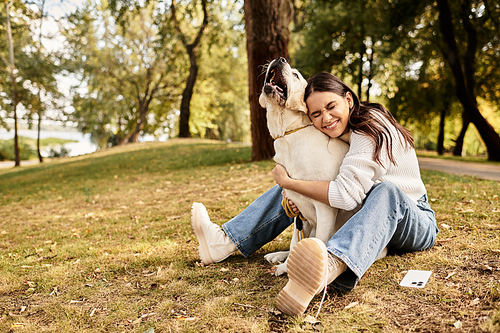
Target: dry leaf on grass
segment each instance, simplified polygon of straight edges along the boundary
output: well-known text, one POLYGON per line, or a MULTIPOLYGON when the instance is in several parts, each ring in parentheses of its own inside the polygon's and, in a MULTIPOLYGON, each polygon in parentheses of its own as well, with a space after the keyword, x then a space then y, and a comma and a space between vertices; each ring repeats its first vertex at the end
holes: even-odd
POLYGON ((353 302, 344 307, 344 309, 349 309, 354 307, 360 304, 358 303, 360 302, 355 301, 357 302, 353 302))
POLYGON ((314 324, 312 325, 317 324, 321 322, 316 318, 310 315, 307 315, 304 319, 305 322, 307 323, 314 324))
POLYGON ((185 321, 192 321, 197 320, 200 318, 194 317, 188 317, 183 315, 179 315, 175 317, 175 319, 185 321))

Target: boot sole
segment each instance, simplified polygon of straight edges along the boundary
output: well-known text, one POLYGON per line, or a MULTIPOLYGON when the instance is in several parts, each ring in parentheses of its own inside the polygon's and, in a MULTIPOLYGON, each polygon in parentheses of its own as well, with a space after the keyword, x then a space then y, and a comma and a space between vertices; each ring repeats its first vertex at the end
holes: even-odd
POLYGON ((289 256, 287 264, 288 282, 278 295, 277 300, 277 307, 283 312, 290 315, 298 315, 303 314, 318 290, 325 282, 325 278, 327 273, 327 252, 326 247, 323 242, 318 239, 312 238, 308 238, 301 241, 294 246, 289 256))
POLYGON ((200 203, 193 203, 192 207, 191 216, 191 222, 193 230, 198 240, 199 245, 198 250, 200 258, 202 263, 206 265, 213 263, 213 261, 210 255, 208 244, 207 244, 203 230, 199 222, 200 209, 202 209, 205 207, 200 203))

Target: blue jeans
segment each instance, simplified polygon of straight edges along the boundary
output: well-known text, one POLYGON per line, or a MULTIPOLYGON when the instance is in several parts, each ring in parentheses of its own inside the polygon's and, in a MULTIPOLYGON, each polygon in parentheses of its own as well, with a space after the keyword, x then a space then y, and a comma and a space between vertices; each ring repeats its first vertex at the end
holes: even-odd
MULTIPOLYGON (((382 182, 374 185, 367 195, 359 211, 350 218, 344 225, 326 244, 328 251, 338 257, 347 264, 348 269, 331 283, 336 288, 346 291, 352 290, 359 280, 373 263, 386 246, 390 251, 401 252, 410 252, 430 249, 434 244, 438 230, 436 224, 434 211, 430 207, 425 194, 415 203, 393 183, 387 182, 382 182)), ((289 218, 281 206, 282 188, 276 185, 261 196, 236 217, 221 226, 242 254, 247 257, 272 240, 293 223, 293 219, 289 218)))

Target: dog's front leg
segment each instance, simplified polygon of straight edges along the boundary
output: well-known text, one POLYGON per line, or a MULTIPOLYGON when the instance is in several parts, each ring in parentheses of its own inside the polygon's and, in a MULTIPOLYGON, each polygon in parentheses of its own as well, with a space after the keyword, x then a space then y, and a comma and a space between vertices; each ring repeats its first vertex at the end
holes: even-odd
POLYGON ((334 234, 337 230, 335 227, 336 222, 338 213, 338 209, 332 207, 321 203, 316 204, 316 233, 315 237, 322 241, 326 244, 334 234))
MULTIPOLYGON (((293 223, 294 226, 292 238, 290 245, 290 251, 282 251, 270 253, 264 256, 264 257, 269 263, 273 263, 277 264, 274 269, 274 275, 279 276, 285 274, 287 271, 287 262, 288 256, 291 250, 295 245, 298 241, 297 236, 297 230, 296 223, 293 223)), ((297 217, 294 218, 297 219, 297 217)))

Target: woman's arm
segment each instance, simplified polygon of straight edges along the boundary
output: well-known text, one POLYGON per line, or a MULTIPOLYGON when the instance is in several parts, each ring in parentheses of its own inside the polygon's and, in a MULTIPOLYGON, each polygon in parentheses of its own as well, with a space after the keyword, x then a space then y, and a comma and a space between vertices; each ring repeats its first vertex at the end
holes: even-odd
POLYGON ((292 190, 298 193, 321 202, 325 204, 329 205, 328 193, 330 181, 307 181, 294 179, 290 178, 285 168, 280 164, 276 164, 276 165, 272 172, 275 180, 277 184, 285 189, 292 190))

